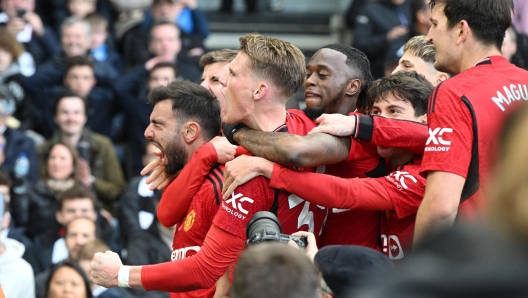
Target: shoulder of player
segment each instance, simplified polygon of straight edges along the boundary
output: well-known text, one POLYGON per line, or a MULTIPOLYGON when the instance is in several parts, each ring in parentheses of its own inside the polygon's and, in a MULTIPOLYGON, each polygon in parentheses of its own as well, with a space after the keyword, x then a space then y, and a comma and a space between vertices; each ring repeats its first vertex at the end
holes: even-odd
POLYGON ((269 186, 269 179, 262 176, 257 176, 244 184, 237 187, 234 192, 237 193, 241 193, 247 196, 267 196, 274 193, 274 189, 269 186))
POLYGON ((219 200, 221 197, 221 193, 223 186, 224 180, 223 176, 224 176, 224 165, 215 164, 211 169, 209 173, 205 178, 199 190, 198 189, 197 195, 210 195, 214 194, 219 200))

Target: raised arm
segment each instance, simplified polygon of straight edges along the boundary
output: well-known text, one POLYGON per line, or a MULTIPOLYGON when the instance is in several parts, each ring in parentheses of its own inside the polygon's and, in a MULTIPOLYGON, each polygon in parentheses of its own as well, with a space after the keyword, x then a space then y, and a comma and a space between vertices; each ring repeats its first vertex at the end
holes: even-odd
POLYGON ((337 137, 326 134, 315 134, 304 136, 275 132, 265 132, 252 130, 248 128, 242 128, 237 130, 233 137, 236 142, 256 156, 259 156, 286 166, 306 167, 339 163, 347 158, 350 150, 350 139, 337 137))

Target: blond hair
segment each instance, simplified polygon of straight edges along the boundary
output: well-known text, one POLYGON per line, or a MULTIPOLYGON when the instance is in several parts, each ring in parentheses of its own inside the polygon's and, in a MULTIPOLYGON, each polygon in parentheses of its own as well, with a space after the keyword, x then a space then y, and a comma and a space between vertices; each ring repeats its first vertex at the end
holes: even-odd
POLYGON ((295 46, 288 42, 283 41, 277 38, 267 37, 257 34, 249 34, 240 38, 240 50, 247 54, 251 61, 250 68, 261 77, 269 80, 282 90, 284 94, 289 97, 294 94, 305 81, 306 65, 304 54, 295 46))
POLYGON ((224 63, 229 63, 235 58, 238 53, 238 51, 237 50, 227 49, 223 49, 221 50, 213 51, 205 54, 201 57, 199 63, 201 67, 204 67, 208 65, 221 62, 224 63))
POLYGON ((434 63, 436 59, 436 53, 437 53, 436 49, 432 43, 427 42, 426 36, 422 35, 418 35, 410 39, 405 45, 403 49, 403 53, 408 52, 413 55, 420 58, 428 63, 434 63))

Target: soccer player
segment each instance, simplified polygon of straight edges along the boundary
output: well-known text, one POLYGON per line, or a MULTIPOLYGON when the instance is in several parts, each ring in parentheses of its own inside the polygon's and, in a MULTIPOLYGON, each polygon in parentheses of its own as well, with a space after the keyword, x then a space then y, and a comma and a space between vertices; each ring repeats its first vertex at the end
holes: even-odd
MULTIPOLYGON (((215 217, 201 248, 193 257, 162 264, 147 266, 124 267, 115 253, 96 254, 92 263, 92 275, 96 283, 106 287, 127 286, 176 292, 188 291, 211 287, 237 258, 245 245, 245 226, 255 212, 265 210, 276 212, 286 234, 299 230, 320 230, 326 215, 326 210, 317 206, 293 205, 289 204, 286 193, 274 190, 268 186, 269 182, 261 176, 236 189, 232 198, 221 202, 221 207, 215 217)), ((278 130, 306 134, 309 129, 300 116, 285 112, 285 102, 298 88, 305 78, 304 57, 299 49, 283 41, 251 34, 241 38, 241 51, 230 65, 230 74, 227 85, 227 108, 225 121, 234 122, 243 120, 248 125, 268 130, 278 130)), ((168 134, 170 129, 164 121, 159 121, 152 117, 154 129, 166 132, 163 136, 154 137, 164 153, 165 167, 175 152, 171 153, 163 148, 164 143, 172 139, 168 134)), ((180 129, 178 133, 185 135, 191 131, 180 129)), ((161 110, 168 112, 167 106, 161 110)), ((170 169, 166 170, 170 174, 174 173, 170 169)))
MULTIPOLYGON (((381 217, 381 239, 377 239, 381 244, 384 253, 394 260, 403 258, 410 250, 413 237, 415 216, 425 191, 425 179, 419 175, 421 154, 414 154, 404 149, 378 146, 377 151, 380 157, 386 158, 392 169, 391 174, 380 178, 354 178, 346 179, 318 173, 297 172, 258 157, 241 156, 226 164, 226 195, 238 185, 244 183, 250 177, 261 174, 270 179, 271 186, 291 192, 313 203, 330 208, 344 208, 364 210, 383 210, 381 217), (252 171, 256 166, 257 172, 252 171), (246 163, 252 163, 251 167, 246 163)), ((432 85, 422 76, 414 72, 400 72, 375 81, 368 91, 368 100, 373 115, 422 123, 426 122, 427 99, 433 89, 432 85)), ((360 134, 372 134, 367 127, 362 127, 360 134)), ((357 142, 355 150, 361 150, 365 143, 357 142)))
POLYGON ((516 110, 521 103, 528 99, 528 72, 512 65, 502 56, 500 51, 505 32, 511 23, 512 0, 430 0, 432 25, 426 39, 433 44, 437 51, 435 69, 457 75, 437 86, 430 97, 429 104, 429 137, 427 141, 422 166, 422 174, 427 176, 427 185, 424 198, 417 214, 415 236, 417 242, 430 231, 451 226, 457 216, 463 219, 471 219, 484 208, 483 194, 486 190, 490 170, 499 140, 500 129, 511 111, 516 110))
POLYGON ((424 35, 418 35, 410 39, 403 47, 403 54, 399 61, 398 65, 392 74, 402 71, 415 71, 425 77, 429 82, 435 86, 449 78, 449 74, 436 70, 434 66, 436 59, 436 50, 433 44, 429 43, 424 35))
MULTIPOLYGON (((168 175, 173 175, 182 168, 197 149, 217 135, 220 130, 220 106, 217 100, 204 88, 193 83, 186 82, 173 82, 153 90, 149 95, 149 101, 154 107, 151 117, 151 123, 145 132, 145 136, 162 151, 165 169, 168 175)), ((189 258, 199 252, 219 207, 221 197, 219 192, 223 182, 223 174, 222 167, 215 165, 210 170, 209 174, 190 204, 187 217, 177 224, 172 247, 172 262, 146 266, 122 267, 130 269, 130 282, 123 285, 170 291, 168 285, 179 275, 172 276, 168 273, 176 267, 186 270, 199 268, 195 261, 199 261, 199 258, 189 258)), ((122 287, 122 278, 129 279, 126 274, 118 272, 120 267, 115 268, 111 266, 121 262, 115 255, 112 263, 107 262, 92 271, 95 282, 101 285, 117 286, 117 280, 122 287), (116 269, 108 280, 102 281, 101 271, 116 269)), ((202 289, 185 293, 171 293, 171 297, 212 297, 215 291, 214 282, 202 289)), ((186 271, 182 271, 182 276, 187 273, 191 287, 197 283, 191 280, 201 273, 190 274, 186 271)), ((180 283, 186 278, 180 277, 180 283)))

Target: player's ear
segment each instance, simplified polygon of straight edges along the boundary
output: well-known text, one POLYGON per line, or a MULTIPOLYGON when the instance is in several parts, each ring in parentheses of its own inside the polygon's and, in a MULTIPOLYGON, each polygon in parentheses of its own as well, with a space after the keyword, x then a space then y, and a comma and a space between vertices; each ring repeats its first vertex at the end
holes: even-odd
POLYGON ((200 136, 200 131, 201 133, 200 127, 197 123, 193 121, 189 121, 182 126, 181 132, 183 140, 188 144, 192 143, 195 140, 200 136))
POLYGON ((346 91, 347 96, 353 96, 361 91, 361 87, 362 85, 360 80, 358 79, 355 79, 351 80, 346 91))
POLYGON ((257 88, 257 89, 254 90, 253 95, 253 99, 256 100, 254 101, 259 100, 265 97, 269 91, 269 87, 267 83, 265 82, 260 82, 257 88))
POLYGON ((434 85, 435 85, 435 86, 444 81, 448 79, 449 78, 447 74, 445 73, 438 73, 436 77, 436 81, 434 85))
POLYGON ((427 124, 427 114, 424 114, 418 117, 418 121, 423 124, 427 124))

